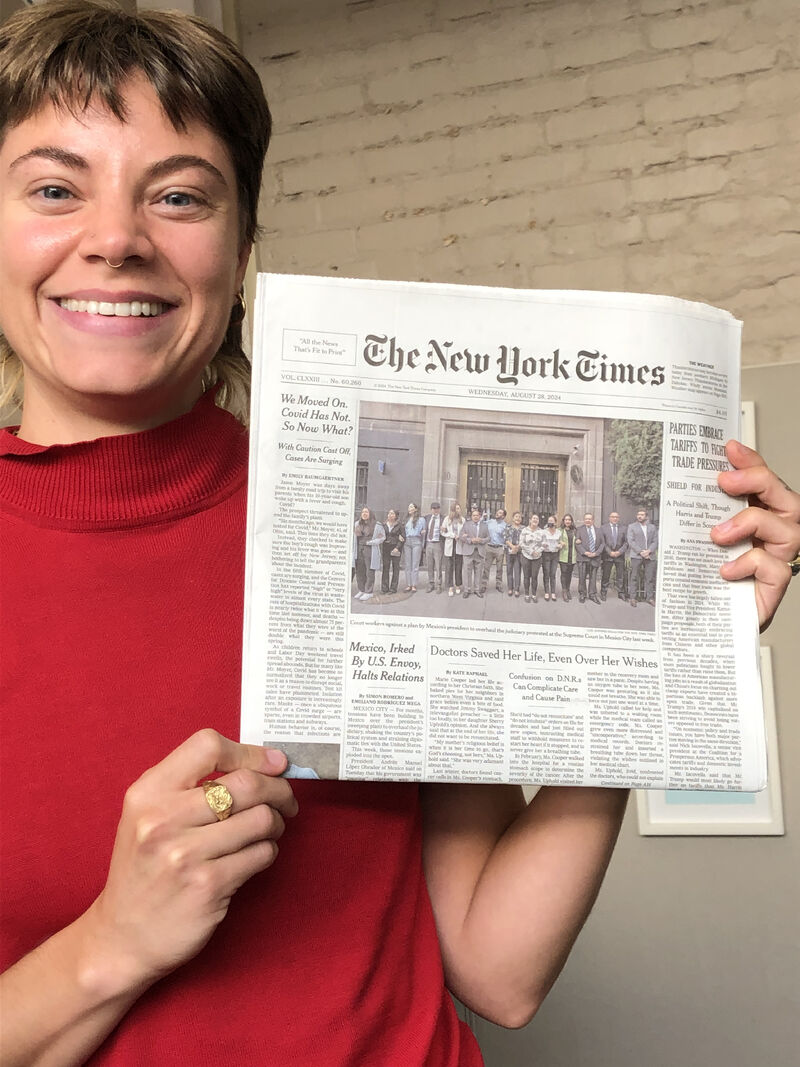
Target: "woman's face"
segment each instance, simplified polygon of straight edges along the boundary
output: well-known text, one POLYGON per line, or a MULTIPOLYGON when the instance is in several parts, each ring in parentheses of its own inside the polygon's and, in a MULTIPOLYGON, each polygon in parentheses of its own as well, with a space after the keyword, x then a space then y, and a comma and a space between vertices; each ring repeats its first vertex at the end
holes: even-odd
POLYGON ((370 512, 368 507, 363 507, 361 513, 361 519, 363 523, 369 521, 370 516, 370 512))
POLYGON ((69 428, 90 417, 132 429, 158 424, 188 410, 200 392, 200 375, 220 346, 244 273, 249 248, 240 246, 235 172, 224 144, 207 128, 194 122, 177 132, 164 114, 150 85, 136 76, 124 88, 127 121, 123 123, 101 107, 90 107, 77 118, 49 105, 8 132, 0 150, 0 326, 25 368, 25 405, 21 434, 39 440, 53 428, 61 441, 69 440, 69 428))
POLYGON ((394 524, 397 520, 397 514, 394 509, 390 509, 387 513, 387 520, 390 524, 394 524))
POLYGON ((412 503, 408 505, 408 515, 414 518, 417 513, 417 507, 412 503))
POLYGON ((538 514, 532 514, 529 523, 530 529, 535 529, 539 527, 540 522, 538 514))
POLYGON ((463 518, 462 510, 459 504, 455 504, 455 515, 457 519, 463 518))
POLYGON ((512 517, 512 521, 514 525, 521 525, 522 520, 522 516, 520 512, 515 512, 512 517))
POLYGON ((574 521, 571 515, 565 515, 563 523, 564 527, 568 529, 572 528, 574 525, 574 521))

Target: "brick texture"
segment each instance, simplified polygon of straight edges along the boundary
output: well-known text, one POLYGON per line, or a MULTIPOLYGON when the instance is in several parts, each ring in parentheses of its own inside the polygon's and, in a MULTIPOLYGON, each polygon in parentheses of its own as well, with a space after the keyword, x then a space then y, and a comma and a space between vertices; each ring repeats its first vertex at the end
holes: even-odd
POLYGON ((264 80, 276 126, 260 205, 265 235, 257 252, 261 269, 537 287, 598 288, 662 292, 720 305, 745 319, 744 363, 800 362, 800 250, 797 175, 800 171, 800 23, 797 0, 362 0, 348 3, 339 0, 239 0, 242 41, 264 80))

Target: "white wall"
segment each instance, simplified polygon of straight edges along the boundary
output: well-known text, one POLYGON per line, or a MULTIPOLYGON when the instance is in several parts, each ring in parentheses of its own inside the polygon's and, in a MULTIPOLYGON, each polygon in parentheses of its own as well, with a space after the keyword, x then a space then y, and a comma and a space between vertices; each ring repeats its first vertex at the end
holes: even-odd
POLYGON ((264 269, 371 277, 424 279, 539 287, 598 288, 661 292, 724 306, 746 320, 744 359, 748 366, 797 359, 800 246, 797 181, 800 164, 800 4, 795 0, 307 0, 239 0, 243 47, 261 72, 277 120, 261 215, 268 232, 258 251, 264 269))

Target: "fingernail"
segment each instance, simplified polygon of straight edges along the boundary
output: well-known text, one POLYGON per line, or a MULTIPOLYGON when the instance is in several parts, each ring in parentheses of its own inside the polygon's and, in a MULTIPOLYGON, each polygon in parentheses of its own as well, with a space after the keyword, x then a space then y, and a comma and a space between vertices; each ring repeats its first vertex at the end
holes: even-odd
POLYGON ((285 754, 278 749, 265 748, 264 753, 266 762, 270 771, 274 771, 279 773, 283 771, 287 765, 287 758, 285 754))
POLYGON ((715 531, 724 533, 728 532, 734 528, 734 519, 729 519, 717 525, 713 528, 715 531))

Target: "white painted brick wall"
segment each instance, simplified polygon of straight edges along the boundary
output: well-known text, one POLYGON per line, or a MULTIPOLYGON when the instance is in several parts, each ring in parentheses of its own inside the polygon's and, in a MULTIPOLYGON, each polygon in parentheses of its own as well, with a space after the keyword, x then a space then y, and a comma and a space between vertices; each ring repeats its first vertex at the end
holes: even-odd
POLYGON ((262 269, 540 287, 611 288, 663 292, 725 306, 745 320, 745 363, 800 361, 800 0, 386 0, 240 0, 240 21, 245 50, 262 74, 276 121, 260 212, 266 232, 258 253, 262 269))

